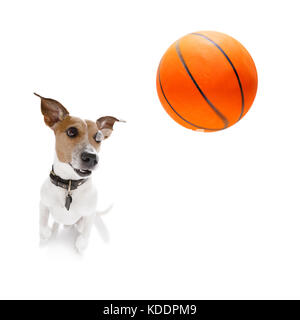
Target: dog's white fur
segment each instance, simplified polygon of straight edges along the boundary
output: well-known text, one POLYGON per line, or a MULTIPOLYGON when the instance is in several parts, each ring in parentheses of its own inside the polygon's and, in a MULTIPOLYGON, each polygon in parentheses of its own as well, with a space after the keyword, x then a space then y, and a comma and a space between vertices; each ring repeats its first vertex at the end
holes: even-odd
MULTIPOLYGON (((40 236, 41 240, 48 240, 52 234, 52 228, 50 228, 48 221, 50 213, 56 223, 61 224, 66 226, 75 225, 79 233, 75 243, 76 249, 81 253, 87 246, 90 233, 95 218, 97 202, 97 192, 92 182, 92 177, 87 178, 87 181, 71 192, 72 198, 72 203, 68 212, 66 209, 65 204, 67 190, 64 189, 53 184, 48 176, 41 189, 40 208, 40 236)), ((69 164, 60 162, 55 153, 54 163, 53 166, 55 174, 66 180, 73 179, 81 179, 75 172, 69 164)))

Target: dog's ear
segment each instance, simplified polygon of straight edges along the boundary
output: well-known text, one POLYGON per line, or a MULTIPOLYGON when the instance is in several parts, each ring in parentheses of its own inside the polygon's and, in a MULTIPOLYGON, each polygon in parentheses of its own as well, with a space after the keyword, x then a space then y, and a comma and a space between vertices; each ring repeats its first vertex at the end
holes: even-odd
POLYGON ((47 98, 45 98, 35 93, 33 93, 37 96, 41 98, 41 111, 44 117, 44 120, 46 124, 47 125, 51 128, 58 122, 64 120, 69 113, 65 107, 62 104, 55 100, 47 98))
POLYGON ((114 127, 115 122, 126 122, 123 120, 121 120, 114 117, 109 116, 105 116, 98 119, 96 122, 98 128, 102 133, 104 137, 104 139, 108 138, 111 134, 113 130, 113 125, 114 127))

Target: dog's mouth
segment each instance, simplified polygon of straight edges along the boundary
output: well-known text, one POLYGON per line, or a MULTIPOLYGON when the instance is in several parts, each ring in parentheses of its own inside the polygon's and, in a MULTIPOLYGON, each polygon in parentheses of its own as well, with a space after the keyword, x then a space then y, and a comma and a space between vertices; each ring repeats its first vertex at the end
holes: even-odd
POLYGON ((76 173, 80 176, 82 177, 86 177, 90 175, 92 172, 93 171, 81 169, 77 169, 73 168, 76 173))
POLYGON ((69 162, 70 165, 77 174, 82 177, 89 177, 87 176, 91 175, 92 171, 91 170, 83 169, 78 169, 74 168, 69 162))

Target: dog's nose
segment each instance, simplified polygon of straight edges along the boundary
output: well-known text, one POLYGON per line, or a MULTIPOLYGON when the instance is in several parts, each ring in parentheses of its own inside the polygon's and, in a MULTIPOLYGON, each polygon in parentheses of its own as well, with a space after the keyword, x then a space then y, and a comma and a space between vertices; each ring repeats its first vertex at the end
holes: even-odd
POLYGON ((83 152, 81 155, 81 160, 90 168, 96 166, 98 164, 99 158, 97 154, 93 153, 83 152))

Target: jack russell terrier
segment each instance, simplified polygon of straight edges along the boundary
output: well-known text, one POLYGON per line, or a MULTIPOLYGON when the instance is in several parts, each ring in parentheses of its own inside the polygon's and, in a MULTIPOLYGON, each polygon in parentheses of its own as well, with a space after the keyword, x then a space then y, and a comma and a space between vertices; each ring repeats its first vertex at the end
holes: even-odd
POLYGON ((75 244, 76 249, 81 252, 87 247, 89 236, 94 220, 96 214, 97 194, 96 188, 93 186, 91 178, 92 173, 98 166, 99 158, 97 154, 100 148, 101 142, 110 136, 113 130, 114 123, 117 121, 125 122, 109 116, 99 118, 96 122, 85 120, 71 116, 67 110, 62 104, 55 100, 43 97, 35 93, 35 95, 41 98, 41 109, 46 125, 50 127, 54 132, 56 140, 54 162, 49 176, 42 186, 41 190, 40 207, 40 236, 41 240, 47 240, 51 237, 54 227, 50 228, 48 223, 50 213, 57 228, 61 224, 67 226, 75 226, 78 231, 78 235, 75 244))

